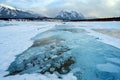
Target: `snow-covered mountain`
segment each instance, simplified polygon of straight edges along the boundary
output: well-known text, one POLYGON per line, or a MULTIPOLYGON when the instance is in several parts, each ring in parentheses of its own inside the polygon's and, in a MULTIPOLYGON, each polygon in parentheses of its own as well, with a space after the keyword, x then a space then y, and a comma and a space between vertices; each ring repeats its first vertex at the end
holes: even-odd
POLYGON ((79 20, 84 19, 84 16, 80 13, 75 12, 77 11, 63 11, 59 12, 59 13, 55 18, 66 20, 79 20))
POLYGON ((40 15, 30 13, 25 11, 23 11, 14 7, 8 5, 2 4, 0 4, 0 18, 35 18, 39 16, 40 15))

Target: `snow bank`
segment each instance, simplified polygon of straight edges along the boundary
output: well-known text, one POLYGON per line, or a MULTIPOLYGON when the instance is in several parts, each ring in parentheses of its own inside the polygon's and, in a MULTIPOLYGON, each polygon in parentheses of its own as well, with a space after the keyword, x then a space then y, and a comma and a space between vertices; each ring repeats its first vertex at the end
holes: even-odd
POLYGON ((0 57, 1 60, 0 61, 1 69, 6 70, 10 63, 14 60, 15 56, 16 55, 21 53, 25 50, 32 45, 33 42, 32 42, 31 38, 35 36, 37 34, 45 31, 53 27, 55 25, 37 25, 37 23, 18 23, 16 27, 16 25, 14 26, 4 27, 0 27, 0 47, 1 51, 0 49, 0 54, 4 54, 1 56, 0 57), (6 63, 3 63, 4 62, 6 63))
POLYGON ((120 39, 107 35, 97 32, 94 31, 90 29, 86 29, 86 31, 90 32, 88 34, 99 38, 99 42, 100 41, 113 46, 119 48, 120 48, 120 44, 119 46, 120 42, 120 39))

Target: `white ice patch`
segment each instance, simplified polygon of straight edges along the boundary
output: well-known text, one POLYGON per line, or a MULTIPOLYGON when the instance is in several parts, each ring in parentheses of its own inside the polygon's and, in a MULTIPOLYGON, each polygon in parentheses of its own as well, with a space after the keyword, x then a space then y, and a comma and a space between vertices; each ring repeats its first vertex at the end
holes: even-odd
POLYGON ((36 74, 30 74, 18 75, 6 77, 0 77, 0 80, 17 80, 15 79, 20 80, 77 80, 77 78, 71 73, 68 74, 63 76, 62 77, 61 79, 56 76, 58 75, 52 74, 47 74, 47 76, 40 74, 34 73, 36 74))
POLYGON ((112 62, 115 63, 120 64, 120 59, 116 58, 107 58, 107 60, 112 62))
POLYGON ((77 80, 77 78, 72 74, 74 73, 69 73, 68 75, 64 75, 63 78, 63 80, 77 80))
POLYGON ((100 71, 113 73, 119 73, 120 71, 120 67, 119 67, 115 65, 110 63, 105 63, 107 64, 99 64, 97 65, 97 69, 100 71))

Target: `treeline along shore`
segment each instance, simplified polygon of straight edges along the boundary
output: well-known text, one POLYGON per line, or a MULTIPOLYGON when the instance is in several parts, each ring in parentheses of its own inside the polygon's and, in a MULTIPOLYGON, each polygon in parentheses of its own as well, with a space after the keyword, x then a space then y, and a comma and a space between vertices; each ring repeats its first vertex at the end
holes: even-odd
POLYGON ((120 21, 120 17, 114 17, 110 18, 101 18, 89 19, 77 20, 70 20, 74 22, 85 21, 90 21, 88 22, 92 21, 90 22, 95 21, 120 21))
POLYGON ((64 21, 69 22, 84 22, 82 21, 86 22, 89 21, 87 22, 100 21, 120 21, 120 17, 104 18, 100 18, 88 19, 74 20, 66 20, 54 18, 43 17, 45 18, 0 18, 0 20, 11 21, 11 20, 22 21, 53 21, 60 22, 64 21))

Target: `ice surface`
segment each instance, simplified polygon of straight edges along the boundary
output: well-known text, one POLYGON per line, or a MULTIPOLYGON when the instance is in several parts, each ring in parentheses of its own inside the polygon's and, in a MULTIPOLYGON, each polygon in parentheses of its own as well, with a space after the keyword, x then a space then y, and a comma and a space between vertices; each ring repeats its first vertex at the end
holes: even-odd
MULTIPOLYGON (((1 22, 0 24, 16 24, 11 26, 9 25, 5 27, 2 25, 4 27, 0 27, 0 54, 4 54, 0 57, 0 80, 16 80, 16 78, 19 80, 34 80, 84 80, 119 80, 120 78, 119 73, 120 75, 120 66, 119 62, 120 58, 120 50, 119 43, 120 43, 119 39, 118 39, 95 32, 94 33, 91 29, 107 28, 112 29, 114 28, 119 29, 120 22, 95 22, 89 23, 91 22, 76 23, 72 22, 63 24, 61 23, 57 23, 37 22, 13 22, 15 21, 7 23, 5 22, 1 22), (29 57, 33 56, 35 54, 36 56, 39 51, 40 53, 38 54, 41 54, 50 49, 51 48, 47 46, 52 45, 60 42, 64 46, 66 45, 70 50, 64 54, 71 54, 73 58, 74 56, 75 62, 73 65, 69 66, 70 68, 70 72, 66 74, 62 75, 55 71, 54 74, 50 74, 48 70, 44 75, 37 73, 36 74, 33 68, 33 72, 34 73, 28 74, 25 72, 26 74, 21 75, 17 75, 5 77, 2 76, 9 74, 5 71, 14 60, 15 62, 15 55, 17 59, 19 55, 19 59, 18 63, 26 57, 29 61, 29 57), (33 48, 31 50, 31 47, 35 47, 33 48), (37 42, 33 42, 36 41, 37 39, 37 42)), ((52 53, 56 53, 57 49, 58 50, 62 48, 55 48, 52 53)), ((55 58, 59 56, 56 55, 52 55, 51 58, 55 58)), ((51 68, 52 72, 55 69, 51 68)), ((28 63, 29 67, 31 67, 30 63, 29 65, 28 63)), ((32 70, 31 70, 27 72, 31 72, 32 70)), ((54 48, 54 46, 51 47, 54 48)), ((46 57, 45 60, 47 60, 46 57)))

